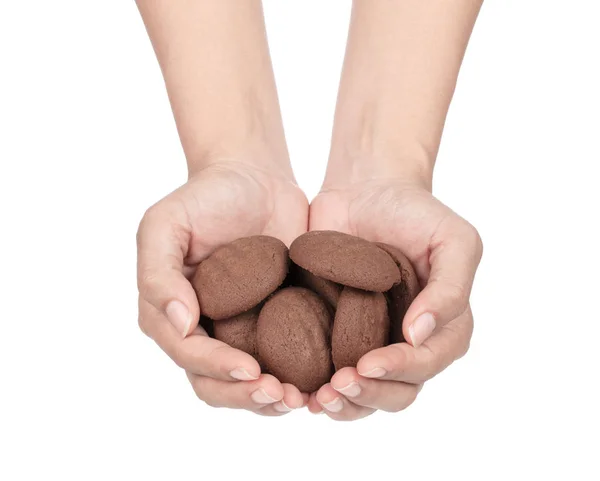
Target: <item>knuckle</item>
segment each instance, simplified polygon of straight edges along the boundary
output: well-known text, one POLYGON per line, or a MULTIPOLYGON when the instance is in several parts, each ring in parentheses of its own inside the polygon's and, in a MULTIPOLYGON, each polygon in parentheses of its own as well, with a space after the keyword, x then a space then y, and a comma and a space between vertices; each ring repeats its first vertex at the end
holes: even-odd
POLYGON ((402 404, 394 405, 384 410, 387 412, 393 413, 397 413, 402 411, 406 409, 413 402, 405 403, 403 400, 402 404))
POLYGON ((420 391, 420 387, 417 385, 413 387, 411 387, 410 392, 407 397, 406 402, 404 408, 405 408, 413 404, 416 400, 418 396, 420 391))
POLYGON ((198 398, 211 407, 220 407, 220 405, 214 398, 211 394, 209 383, 207 378, 197 376, 192 379, 191 383, 195 393, 198 398))
POLYGON ((440 361, 435 355, 431 355, 424 360, 421 368, 421 372, 420 381, 423 382, 430 380, 438 374, 442 368, 440 365, 440 361))
POLYGON ((409 361, 409 358, 405 347, 405 343, 396 343, 388 345, 388 352, 391 360, 394 367, 394 371, 399 375, 403 374, 409 361))
POLYGON ((419 385, 412 385, 406 388, 405 391, 401 396, 399 396, 395 403, 385 411, 396 413, 404 410, 415 402, 419 393, 420 389, 419 385))
POLYGON ((216 344, 212 342, 208 346, 206 343, 198 344, 189 344, 184 341, 179 344, 173 353, 173 359, 179 366, 198 374, 217 378, 225 373, 226 369, 220 364, 220 359, 226 358, 226 354, 222 356, 222 352, 226 353, 229 348, 226 344, 216 344))
POLYGON ((204 403, 210 407, 214 408, 218 408, 222 407, 220 404, 213 400, 209 398, 204 399, 200 398, 204 403))
POLYGON ((465 356, 469 350, 472 337, 474 329, 474 323, 472 315, 467 315, 467 321, 464 327, 458 331, 457 349, 456 352, 455 361, 465 356))
POLYGON ((148 307, 140 296, 138 299, 138 318, 137 320, 139 328, 143 334, 152 339, 153 339, 152 330, 152 316, 148 309, 148 307))
POLYGON ((332 413, 325 410, 326 415, 331 419, 335 421, 339 421, 343 422, 354 421, 360 418, 360 416, 356 413, 345 412, 343 411, 339 413, 332 413))
POLYGON ((472 247, 475 257, 478 263, 480 261, 483 253, 483 241, 481 236, 477 229, 471 224, 467 222, 465 227, 466 229, 466 237, 472 247))
POLYGON ((185 352, 181 347, 177 346, 178 347, 173 348, 169 354, 174 363, 180 368, 185 370, 189 370, 188 362, 186 362, 186 356, 185 352))
POLYGON ((462 284, 454 283, 447 283, 445 288, 446 292, 446 297, 450 304, 461 307, 464 305, 465 307, 468 299, 468 294, 466 288, 462 284))
POLYGON ((145 299, 150 299, 153 288, 157 283, 157 275, 154 271, 149 268, 140 268, 138 276, 138 289, 141 296, 145 299))
POLYGON ((470 339, 463 343, 463 344, 460 348, 457 353, 456 360, 460 359, 466 355, 470 347, 470 339))
POLYGON ((160 209, 159 204, 154 204, 146 210, 141 219, 137 229, 136 238, 138 247, 143 243, 144 237, 147 232, 150 225, 152 225, 153 221, 157 216, 160 209))
POLYGON ((474 239, 475 245, 475 252, 477 257, 476 257, 478 262, 482 259, 483 251, 484 247, 482 238, 479 232, 474 228, 472 229, 474 229, 475 241, 474 239))
POLYGON ((220 367, 215 365, 215 362, 219 357, 220 352, 229 346, 224 345, 219 345, 205 349, 194 349, 190 352, 186 352, 186 356, 189 360, 189 362, 199 370, 208 374, 219 374, 221 370, 220 367))
POLYGON ((151 338, 150 334, 148 330, 147 324, 143 316, 142 315, 138 315, 138 326, 142 333, 148 337, 151 338))

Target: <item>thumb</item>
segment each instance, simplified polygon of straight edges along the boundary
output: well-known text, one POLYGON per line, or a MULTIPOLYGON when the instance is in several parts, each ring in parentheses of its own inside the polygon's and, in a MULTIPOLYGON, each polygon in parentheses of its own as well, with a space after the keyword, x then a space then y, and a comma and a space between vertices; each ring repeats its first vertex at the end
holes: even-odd
POLYGON ((183 273, 184 258, 187 254, 191 233, 185 214, 180 208, 172 208, 166 199, 148 209, 140 223, 137 235, 137 251, 138 255, 137 276, 140 296, 164 314, 180 335, 184 338, 197 327, 199 321, 200 311, 195 291, 183 273))
POLYGON ((415 299, 406 313, 403 325, 403 332, 406 339, 416 348, 420 345, 438 328, 446 324, 462 314, 468 307, 470 294, 476 270, 480 261, 483 247, 480 237, 475 228, 458 216, 455 221, 448 222, 448 227, 440 232, 432 241, 430 259, 430 275, 426 286, 415 299))

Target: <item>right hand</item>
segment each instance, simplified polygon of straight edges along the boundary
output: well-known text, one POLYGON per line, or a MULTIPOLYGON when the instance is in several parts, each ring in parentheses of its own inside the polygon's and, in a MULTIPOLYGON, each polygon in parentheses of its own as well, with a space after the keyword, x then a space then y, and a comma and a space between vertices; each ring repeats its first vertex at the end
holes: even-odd
POLYGON ((218 247, 241 237, 262 234, 279 238, 288 245, 308 228, 308 204, 305 196, 290 177, 275 175, 241 163, 225 162, 210 165, 190 177, 188 182, 148 209, 140 224, 137 236, 138 259, 139 323, 141 330, 150 337, 185 371, 198 397, 211 406, 247 409, 260 414, 277 415, 305 405, 309 397, 290 384, 282 384, 273 376, 261 373, 260 366, 253 357, 207 335, 206 331, 199 325, 200 309, 194 289, 189 281, 199 263, 218 247))

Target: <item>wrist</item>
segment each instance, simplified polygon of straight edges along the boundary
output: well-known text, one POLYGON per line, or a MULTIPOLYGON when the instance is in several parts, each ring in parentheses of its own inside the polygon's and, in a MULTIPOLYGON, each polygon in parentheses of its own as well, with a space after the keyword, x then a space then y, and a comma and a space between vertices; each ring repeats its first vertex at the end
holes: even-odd
POLYGON ((207 143, 204 149, 200 149, 195 157, 188 157, 187 163, 188 167, 188 178, 192 178, 206 169, 224 167, 232 170, 259 173, 263 176, 268 176, 295 183, 295 179, 286 148, 272 143, 248 142, 230 139, 213 143, 207 143))
POLYGON ((411 146, 407 145, 397 146, 383 142, 368 142, 361 144, 359 135, 352 135, 348 141, 339 141, 332 144, 327 170, 322 190, 346 188, 358 184, 363 184, 368 182, 395 181, 416 185, 431 192, 434 160, 420 145, 411 146))
POLYGON ((188 166, 188 173, 190 177, 209 166, 224 163, 258 169, 268 174, 294 180, 281 120, 278 112, 270 116, 263 112, 240 109, 236 109, 236 113, 231 115, 225 122, 214 122, 205 128, 199 127, 195 133, 194 137, 189 143, 182 138, 188 166))

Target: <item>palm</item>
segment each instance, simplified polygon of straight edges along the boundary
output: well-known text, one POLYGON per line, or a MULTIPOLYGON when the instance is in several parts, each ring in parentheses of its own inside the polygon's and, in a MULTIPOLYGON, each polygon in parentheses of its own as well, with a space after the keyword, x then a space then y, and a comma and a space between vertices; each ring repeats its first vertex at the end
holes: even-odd
POLYGON ((241 237, 262 234, 277 237, 289 245, 294 238, 307 230, 308 206, 305 196, 295 184, 282 178, 275 177, 258 170, 237 166, 217 165, 206 169, 172 194, 173 198, 186 213, 190 238, 185 264, 192 267, 204 258, 217 247, 241 237))
POLYGON ((432 196, 428 191, 419 186, 412 184, 387 181, 385 182, 366 182, 342 189, 333 189, 324 191, 315 198, 311 206, 310 225, 311 230, 333 229, 355 235, 369 240, 389 243, 401 249, 413 263, 422 282, 426 281, 429 274, 429 255, 432 241, 444 226, 445 220, 458 216, 432 196))

